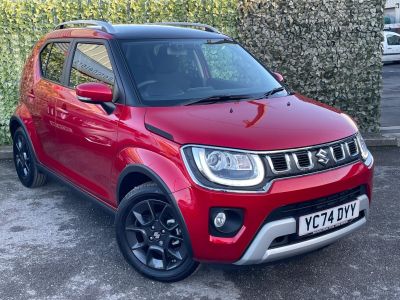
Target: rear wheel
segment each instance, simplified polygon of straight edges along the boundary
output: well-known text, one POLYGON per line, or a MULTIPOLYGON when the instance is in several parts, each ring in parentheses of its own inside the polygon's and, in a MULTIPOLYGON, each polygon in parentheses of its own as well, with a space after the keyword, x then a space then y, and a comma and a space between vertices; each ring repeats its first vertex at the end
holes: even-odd
POLYGON ((35 161, 34 155, 29 143, 28 139, 25 133, 22 128, 18 128, 15 132, 13 138, 13 154, 14 162, 18 177, 23 185, 30 188, 41 186, 46 183, 46 175, 39 172, 37 167, 35 161))
POLYGON ((116 217, 116 232, 118 244, 124 256, 133 267, 142 274, 152 279, 171 282, 181 280, 193 273, 199 264, 193 260, 188 250, 186 238, 182 230, 182 225, 180 222, 174 207, 167 201, 165 196, 155 183, 146 183, 137 187, 127 194, 122 201, 118 209, 116 217))

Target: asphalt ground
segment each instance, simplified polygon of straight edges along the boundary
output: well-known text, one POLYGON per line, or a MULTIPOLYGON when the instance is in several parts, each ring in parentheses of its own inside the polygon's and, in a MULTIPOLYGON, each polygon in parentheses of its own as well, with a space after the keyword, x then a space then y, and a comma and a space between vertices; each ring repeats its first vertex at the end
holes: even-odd
POLYGON ((381 96, 381 116, 380 120, 381 124, 381 130, 382 134, 387 135, 391 135, 400 138, 400 63, 393 63, 391 64, 385 64, 382 70, 383 82, 383 86, 381 96))
POLYGON ((376 160, 373 203, 369 220, 366 226, 352 235, 322 250, 274 264, 243 267, 236 267, 216 265, 201 265, 198 271, 186 280, 171 284, 165 284, 149 280, 137 274, 125 261, 119 252, 114 236, 113 218, 96 205, 57 182, 53 181, 43 187, 31 190, 25 188, 19 183, 11 161, 0 161, 0 299, 400 299, 400 188, 400 148, 372 149, 376 160))

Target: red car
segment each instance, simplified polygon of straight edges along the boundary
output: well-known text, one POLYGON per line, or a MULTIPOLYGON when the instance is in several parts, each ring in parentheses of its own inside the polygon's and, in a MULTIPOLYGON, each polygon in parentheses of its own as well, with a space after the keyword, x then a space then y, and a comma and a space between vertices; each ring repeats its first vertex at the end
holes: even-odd
POLYGON ((284 84, 282 76, 267 69, 231 38, 204 24, 174 23, 139 25, 114 25, 98 21, 74 21, 61 24, 37 43, 27 61, 22 75, 20 102, 10 122, 16 170, 23 185, 34 188, 45 183, 47 174, 54 176, 116 213, 116 235, 119 247, 127 261, 139 272, 153 279, 163 281, 178 281, 191 274, 201 261, 242 265, 268 262, 308 252, 325 246, 354 231, 366 222, 371 198, 373 170, 373 159, 352 119, 340 111, 293 92, 284 84), (85 24, 90 26, 77 28, 64 28, 71 24, 85 24))

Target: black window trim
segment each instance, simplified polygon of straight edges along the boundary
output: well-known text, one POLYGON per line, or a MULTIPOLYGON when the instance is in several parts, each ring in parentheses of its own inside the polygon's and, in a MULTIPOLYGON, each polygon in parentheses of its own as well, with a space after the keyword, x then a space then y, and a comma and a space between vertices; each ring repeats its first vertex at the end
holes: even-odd
POLYGON ((67 87, 65 84, 65 74, 66 66, 70 56, 71 51, 71 47, 73 39, 69 38, 64 38, 62 39, 48 39, 40 48, 38 58, 40 74, 41 79, 51 83, 65 87, 67 87), (69 43, 69 45, 66 59, 64 61, 62 73, 60 82, 52 80, 48 78, 43 74, 42 65, 41 55, 44 50, 47 46, 47 45, 52 44, 51 47, 49 55, 47 58, 46 65, 46 69, 47 67, 48 61, 50 57, 52 48, 54 43, 69 43))
POLYGON ((119 75, 118 68, 115 59, 114 54, 107 39, 100 39, 80 38, 76 38, 72 40, 71 45, 69 49, 69 53, 65 69, 64 80, 65 87, 71 90, 75 90, 75 88, 69 86, 70 77, 73 60, 77 45, 80 44, 90 44, 105 45, 110 61, 112 67, 112 71, 114 74, 114 81, 115 79, 113 90, 113 103, 125 104, 126 102, 124 90, 122 81, 119 75))

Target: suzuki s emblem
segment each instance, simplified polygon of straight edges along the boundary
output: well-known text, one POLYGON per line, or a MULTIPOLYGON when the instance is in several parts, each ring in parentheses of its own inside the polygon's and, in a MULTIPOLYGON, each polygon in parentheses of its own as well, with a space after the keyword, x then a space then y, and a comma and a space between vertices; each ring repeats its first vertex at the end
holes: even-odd
POLYGON ((319 149, 319 150, 316 154, 317 159, 318 157, 318 162, 321 164, 326 165, 329 161, 328 154, 325 150, 321 149, 319 149))

